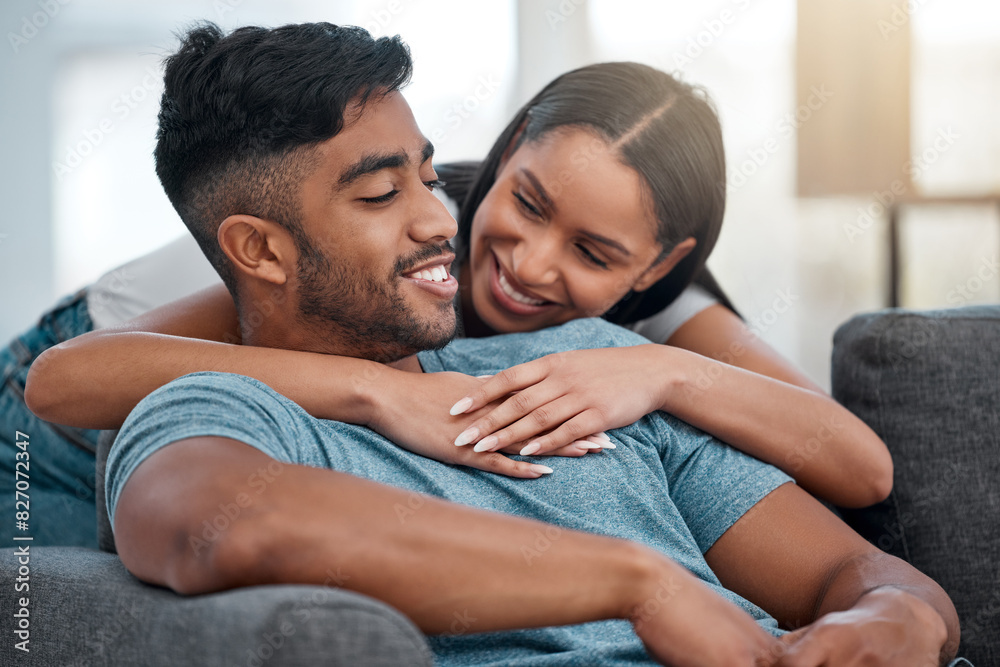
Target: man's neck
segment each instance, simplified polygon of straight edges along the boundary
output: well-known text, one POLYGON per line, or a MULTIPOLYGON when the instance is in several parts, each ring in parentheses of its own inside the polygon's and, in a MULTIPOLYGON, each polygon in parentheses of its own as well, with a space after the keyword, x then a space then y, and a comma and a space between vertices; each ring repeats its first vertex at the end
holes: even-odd
MULTIPOLYGON (((253 327, 253 322, 241 319, 242 345, 275 348, 314 353, 362 358, 370 358, 352 347, 347 345, 333 332, 326 332, 322 335, 315 334, 308 325, 298 321, 293 317, 277 317, 253 327), (284 322, 292 322, 291 326, 285 325, 284 322)), ((412 354, 390 362, 384 362, 387 366, 407 372, 424 372, 416 355, 412 354)))

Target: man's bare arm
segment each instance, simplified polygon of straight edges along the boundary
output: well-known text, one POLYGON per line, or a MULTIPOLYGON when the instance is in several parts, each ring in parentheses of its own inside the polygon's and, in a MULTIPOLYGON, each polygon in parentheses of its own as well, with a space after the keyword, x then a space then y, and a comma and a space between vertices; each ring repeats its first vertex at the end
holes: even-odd
POLYGON ((381 599, 407 614, 426 633, 448 632, 457 618, 472 620, 469 632, 570 624, 613 618, 630 619, 653 657, 676 666, 745 664, 774 642, 746 613, 716 595, 679 565, 640 545, 450 503, 333 471, 280 463, 248 445, 225 438, 204 437, 180 441, 155 452, 132 473, 119 499, 115 520, 117 548, 127 568, 141 579, 190 594, 258 584, 330 582, 381 599), (216 536, 205 527, 230 524, 216 536))
MULTIPOLYGON (((959 641, 959 623, 953 604, 941 587, 907 563, 883 553, 865 541, 808 494, 792 484, 785 484, 768 495, 727 531, 706 554, 707 561, 725 586, 759 605, 778 619, 784 628, 797 628, 815 624, 794 635, 792 640, 805 639, 812 628, 829 636, 827 643, 849 644, 855 639, 835 634, 831 627, 846 633, 865 627, 856 637, 861 642, 910 642, 915 653, 907 667, 928 665, 954 657, 959 641), (814 623, 823 616, 854 609, 854 616, 830 616, 829 623, 814 623), (935 647, 918 654, 920 643, 935 647), (928 661, 929 654, 937 659, 928 661)), ((780 664, 801 664, 789 658, 780 664)), ((809 639, 815 644, 820 634, 809 639)), ((810 648, 817 655, 821 649, 810 648)))

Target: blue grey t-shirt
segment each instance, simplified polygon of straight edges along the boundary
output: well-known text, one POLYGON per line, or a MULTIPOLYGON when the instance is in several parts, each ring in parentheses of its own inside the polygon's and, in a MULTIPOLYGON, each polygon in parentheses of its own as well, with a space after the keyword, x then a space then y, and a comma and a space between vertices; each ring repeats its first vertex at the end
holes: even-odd
MULTIPOLYGON (((532 480, 516 479, 469 468, 444 464, 406 451, 367 428, 310 417, 302 408, 257 380, 238 375, 206 372, 187 375, 157 390, 139 404, 124 425, 107 462, 107 503, 113 524, 116 504, 131 473, 151 453, 178 440, 201 436, 221 436, 241 441, 282 462, 332 469, 471 506, 537 519, 560 527, 632 540, 658 550, 695 574, 718 593, 748 611, 767 631, 780 635, 775 620, 753 604, 722 587, 702 556, 716 540, 757 502, 791 478, 775 468, 743 454, 667 414, 658 411, 629 426, 608 432, 617 449, 579 457, 524 457, 551 466, 555 473, 532 480)), ((653 664, 628 622, 618 620, 538 629, 430 637, 439 665, 553 666, 653 664)), ((649 342, 638 335, 599 319, 588 319, 537 332, 458 340, 441 350, 418 354, 425 372, 456 371, 474 375, 489 374, 555 352, 576 349, 630 346, 649 342)), ((558 528, 522 549, 527 564, 544 553, 545 540, 558 539, 558 528)))

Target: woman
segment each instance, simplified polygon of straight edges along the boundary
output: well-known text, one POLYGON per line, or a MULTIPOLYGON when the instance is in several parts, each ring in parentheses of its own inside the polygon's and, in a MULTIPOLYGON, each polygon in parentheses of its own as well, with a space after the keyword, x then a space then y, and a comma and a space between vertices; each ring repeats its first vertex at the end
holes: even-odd
POLYGON ((554 80, 517 114, 473 176, 467 165, 441 169, 452 194, 461 198, 458 239, 461 319, 467 336, 532 330, 598 314, 648 335, 656 343, 624 349, 586 350, 549 357, 513 368, 467 392, 468 382, 445 374, 409 374, 364 360, 224 344, 239 331, 232 300, 223 288, 213 288, 134 320, 127 326, 80 336, 45 353, 31 371, 27 397, 32 410, 47 420, 89 428, 115 428, 142 397, 174 378, 199 370, 229 371, 257 377, 317 416, 368 425, 408 449, 442 460, 525 477, 537 476, 505 457, 482 452, 579 455, 602 447, 601 431, 629 424, 652 410, 664 409, 743 450, 787 470, 806 489, 837 504, 862 507, 885 497, 891 484, 891 460, 878 437, 749 332, 703 266, 721 227, 725 196, 725 170, 720 127, 712 107, 697 90, 654 69, 633 63, 606 63, 573 71, 554 80), (685 314, 676 307, 679 295, 689 303, 685 314))

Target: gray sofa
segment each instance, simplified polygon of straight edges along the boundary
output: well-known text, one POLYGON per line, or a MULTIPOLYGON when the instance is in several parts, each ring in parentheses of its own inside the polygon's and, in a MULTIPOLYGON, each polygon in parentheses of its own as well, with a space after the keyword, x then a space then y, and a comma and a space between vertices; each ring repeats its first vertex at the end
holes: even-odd
MULTIPOLYGON (((941 583, 955 601, 964 627, 961 654, 980 667, 1000 665, 1000 427, 1000 306, 919 313, 889 311, 857 316, 841 327, 834 338, 833 395, 876 430, 892 450, 895 461, 895 487, 889 501, 861 511, 843 511, 844 518, 877 546, 906 559, 941 583)), ((53 665, 432 665, 432 658, 425 639, 407 618, 378 601, 329 586, 266 586, 186 598, 141 583, 125 571, 115 554, 74 548, 38 548, 30 550, 30 653, 19 652, 12 641, 18 594, 12 584, 20 566, 12 548, 0 551, 0 602, 4 611, 0 627, 0 664, 53 665)), ((113 549, 105 515, 100 517, 102 549, 113 549)), ((111 442, 111 434, 103 438, 99 459, 111 442)))
POLYGON ((894 459, 894 489, 886 502, 862 510, 841 512, 845 520, 876 546, 904 559, 940 583, 951 596, 962 624, 961 654, 979 667, 1000 666, 1000 306, 967 307, 946 310, 918 312, 891 310, 856 316, 839 328, 834 337, 832 384, 834 397, 876 431, 889 447, 894 459))

